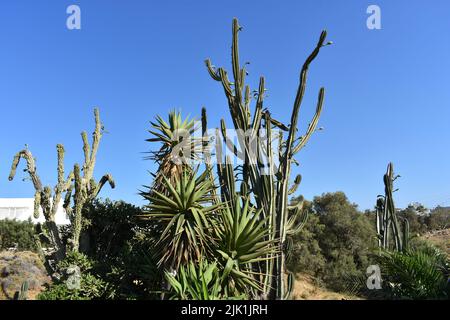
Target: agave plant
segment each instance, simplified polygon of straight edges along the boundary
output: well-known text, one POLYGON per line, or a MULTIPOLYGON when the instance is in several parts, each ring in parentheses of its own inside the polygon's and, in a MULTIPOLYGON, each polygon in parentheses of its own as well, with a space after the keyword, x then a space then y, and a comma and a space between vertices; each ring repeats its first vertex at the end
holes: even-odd
POLYGON ((187 117, 183 120, 180 112, 172 111, 169 114, 167 123, 161 116, 156 116, 156 122, 151 122, 152 129, 148 131, 154 136, 146 141, 151 142, 157 142, 161 144, 160 150, 151 153, 148 159, 155 161, 159 166, 158 170, 155 175, 155 179, 151 190, 155 190, 161 192, 165 192, 163 182, 163 177, 169 177, 170 181, 174 184, 175 180, 182 175, 183 171, 190 168, 188 161, 194 158, 197 153, 199 147, 199 143, 198 139, 194 138, 193 134, 195 130, 195 120, 187 117))
POLYGON ((257 290, 252 294, 263 289, 259 277, 261 274, 253 268, 255 262, 266 261, 268 256, 274 258, 276 251, 273 240, 267 240, 269 230, 265 227, 268 217, 264 219, 261 209, 257 210, 250 202, 249 197, 243 198, 235 195, 234 206, 225 205, 219 218, 219 223, 217 225, 218 247, 217 252, 220 256, 219 260, 223 269, 223 273, 227 280, 226 290, 231 294, 251 293, 252 289, 257 290))
MULTIPOLYGON (((210 263, 202 260, 198 265, 191 262, 186 266, 181 266, 177 275, 172 274, 166 271, 165 274, 166 279, 172 288, 170 299, 191 300, 211 300, 230 299, 224 292, 222 284, 224 281, 224 276, 220 273, 216 262, 210 263)), ((245 298, 245 296, 241 296, 241 298, 245 298)))
POLYGON ((210 190, 212 186, 205 173, 197 177, 196 174, 197 170, 185 170, 173 181, 162 175, 162 186, 166 190, 166 194, 154 189, 151 194, 144 197, 151 203, 144 208, 144 213, 141 218, 147 219, 156 220, 159 231, 159 238, 156 245, 159 258, 158 265, 171 269, 178 269, 180 265, 184 265, 191 261, 198 262, 206 251, 213 241, 208 235, 208 230, 212 227, 213 221, 213 213, 220 205, 211 205, 210 190))

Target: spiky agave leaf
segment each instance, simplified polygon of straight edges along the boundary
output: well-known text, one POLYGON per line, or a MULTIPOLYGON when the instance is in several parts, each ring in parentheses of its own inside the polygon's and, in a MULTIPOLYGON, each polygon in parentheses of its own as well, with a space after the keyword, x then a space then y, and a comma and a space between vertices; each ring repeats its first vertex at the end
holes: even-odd
POLYGON ((144 208, 144 214, 140 217, 147 219, 156 220, 159 231, 159 238, 156 245, 159 258, 159 266, 163 265, 168 268, 177 269, 181 264, 185 264, 190 261, 199 261, 202 255, 213 242, 209 235, 208 230, 213 226, 213 220, 212 213, 218 209, 219 205, 212 205, 210 193, 213 187, 205 172, 197 177, 195 171, 191 171, 185 170, 180 177, 175 178, 175 184, 163 175, 163 185, 167 192, 165 194, 155 190, 150 195, 144 196, 151 203, 144 208))
POLYGON ((219 259, 224 269, 224 275, 228 276, 227 281, 227 286, 230 291, 235 291, 238 293, 247 293, 251 288, 259 292, 262 288, 258 274, 253 268, 254 263, 263 261, 274 258, 277 253, 274 241, 267 240, 269 231, 265 226, 268 218, 264 218, 262 214, 262 210, 256 210, 250 203, 249 198, 244 198, 236 196, 234 203, 234 207, 227 205, 222 209, 219 218, 220 222, 217 226, 218 246, 219 259))
MULTIPOLYGON (((208 262, 203 260, 196 264, 192 262, 185 266, 181 266, 178 273, 175 275, 166 271, 165 274, 166 279, 171 286, 171 293, 170 298, 184 300, 188 299, 193 300, 216 300, 233 298, 227 296, 224 292, 222 284, 224 282, 223 275, 219 270, 216 262, 208 262)), ((245 298, 243 295, 241 298, 245 298)))

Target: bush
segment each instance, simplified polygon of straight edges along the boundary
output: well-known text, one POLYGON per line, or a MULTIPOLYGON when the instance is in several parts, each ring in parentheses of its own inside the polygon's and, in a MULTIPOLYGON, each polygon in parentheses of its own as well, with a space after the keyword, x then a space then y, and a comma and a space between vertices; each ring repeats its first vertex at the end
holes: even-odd
POLYGON ((90 272, 94 265, 93 261, 83 254, 76 252, 69 252, 65 259, 58 263, 57 267, 57 271, 60 275, 60 279, 51 285, 47 285, 47 290, 39 294, 38 299, 43 300, 87 300, 108 298, 109 290, 107 283, 95 275, 90 272), (79 286, 74 288, 69 287, 66 282, 69 281, 72 274, 67 271, 76 266, 80 272, 79 286))
POLYGON ((92 271, 109 284, 109 298, 120 299, 146 299, 159 298, 159 293, 163 276, 156 267, 156 263, 150 251, 153 246, 152 241, 152 228, 140 226, 136 217, 142 213, 140 208, 122 201, 96 200, 85 208, 85 216, 83 237, 89 245, 84 245, 85 252, 95 263, 92 271))
POLYGON ((34 226, 31 220, 25 221, 10 220, 6 219, 7 220, 0 220, 0 250, 3 250, 14 247, 19 251, 37 251, 37 245, 35 235, 34 226))
POLYGON ((47 290, 39 294, 38 297, 39 300, 88 300, 99 299, 104 298, 107 286, 105 282, 91 274, 87 273, 81 275, 80 288, 78 289, 71 289, 64 283, 59 283, 55 285, 51 285, 47 286, 47 290))
POLYGON ((450 285, 449 281, 450 271, 450 262, 447 256, 435 247, 428 245, 415 249, 411 249, 403 253, 399 252, 383 252, 379 259, 380 267, 382 272, 383 286, 392 298, 401 299, 448 299, 450 296, 450 285))
MULTIPOLYGON (((323 256, 319 241, 325 228, 325 225, 321 224, 318 216, 310 212, 307 222, 301 231, 292 238, 293 244, 292 252, 288 255, 287 264, 289 270, 295 273, 305 273, 313 276, 317 276, 324 271, 326 263, 325 257, 323 256)), ((305 205, 305 210, 310 210, 310 205, 309 203, 305 205)))
POLYGON ((344 291, 348 289, 349 279, 359 279, 365 276, 366 269, 372 262, 371 254, 376 245, 376 232, 368 217, 357 210, 357 206, 349 202, 343 191, 335 193, 327 193, 315 198, 312 203, 306 205, 306 210, 310 210, 310 216, 305 226, 294 239, 294 251, 288 266, 291 271, 307 273, 315 276, 329 288, 339 291, 344 291))

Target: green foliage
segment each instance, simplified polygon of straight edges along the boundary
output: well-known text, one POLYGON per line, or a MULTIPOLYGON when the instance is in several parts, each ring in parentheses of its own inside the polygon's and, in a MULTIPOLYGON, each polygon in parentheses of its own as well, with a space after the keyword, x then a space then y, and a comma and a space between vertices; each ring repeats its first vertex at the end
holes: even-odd
POLYGON ((132 240, 138 228, 136 226, 136 217, 142 213, 140 208, 122 201, 112 201, 108 199, 104 200, 96 199, 85 206, 83 216, 85 216, 82 236, 86 237, 89 244, 84 252, 98 261, 102 261, 110 263, 122 252, 128 241, 132 240))
POLYGON ((382 273, 383 285, 393 298, 400 299, 448 299, 450 296, 450 284, 449 280, 450 272, 450 261, 446 255, 432 246, 428 245, 419 249, 410 249, 404 252, 397 252, 383 251, 379 260, 382 273))
POLYGON ((327 193, 315 198, 312 203, 306 202, 305 209, 310 211, 309 219, 304 228, 293 239, 294 250, 288 266, 291 271, 307 273, 316 277, 328 287, 338 291, 345 291, 348 287, 348 280, 365 276, 366 269, 371 263, 372 252, 376 245, 376 232, 368 217, 357 210, 356 205, 350 203, 343 192, 327 193))
POLYGON ((423 212, 418 211, 417 207, 410 205, 402 210, 398 211, 398 216, 406 219, 409 223, 410 232, 412 236, 423 234, 428 231, 427 219, 428 215, 423 212))
POLYGON ((427 216, 426 222, 429 230, 439 230, 443 229, 448 228, 450 227, 450 208, 448 207, 441 207, 439 206, 437 207, 431 211, 431 214, 427 216))
POLYGON ((36 252, 38 248, 37 246, 34 228, 34 226, 31 220, 26 221, 22 221, 12 220, 4 219, 6 220, 0 220, 0 250, 5 250, 9 248, 13 248, 17 247, 17 250, 22 251, 32 251, 36 252))
POLYGON ((191 261, 199 261, 201 257, 207 249, 208 240, 206 232, 211 226, 211 218, 213 211, 217 209, 217 206, 211 204, 211 199, 210 194, 212 186, 205 173, 197 177, 195 176, 195 172, 190 172, 184 171, 180 178, 175 180, 174 186, 168 178, 163 177, 164 187, 167 191, 167 195, 154 190, 146 197, 151 203, 144 208, 144 213, 141 218, 149 219, 158 221, 158 226, 160 233, 157 244, 159 257, 158 265, 163 265, 168 268, 173 268, 177 269, 181 264, 185 264, 191 261))
POLYGON ((63 271, 72 266, 76 266, 79 267, 81 272, 89 271, 93 268, 94 262, 84 254, 78 252, 72 251, 73 252, 68 252, 65 259, 61 261, 57 264, 58 271, 63 271))
POLYGON ((266 220, 262 216, 262 210, 258 210, 251 205, 248 198, 235 197, 233 207, 227 205, 221 212, 217 221, 218 241, 217 251, 220 255, 221 268, 223 275, 227 280, 227 292, 234 295, 249 294, 251 288, 261 291, 263 286, 254 275, 253 263, 267 260, 267 256, 273 254, 277 253, 274 246, 274 241, 267 240, 269 232, 265 227, 266 220))
MULTIPOLYGON (((209 263, 201 261, 198 265, 191 262, 186 266, 181 266, 178 273, 176 276, 166 271, 165 276, 171 287, 170 299, 191 300, 215 300, 228 299, 223 286, 227 277, 220 272, 216 263, 209 263)), ((245 298, 245 296, 241 296, 238 298, 245 298)))
MULTIPOLYGON (((311 275, 317 277, 325 271, 327 261, 323 255, 319 242, 324 236, 325 229, 325 225, 321 223, 319 217, 311 212, 307 222, 302 230, 294 236, 292 238, 292 250, 288 260, 287 269, 295 273, 306 273, 311 275)), ((313 208, 307 208, 308 212, 313 208)))
POLYGON ((104 299, 107 295, 107 285, 104 281, 93 275, 88 273, 83 273, 81 277, 80 285, 80 289, 69 289, 65 283, 60 283, 48 286, 46 290, 42 292, 38 295, 38 300, 85 300, 104 299))
POLYGON ((38 299, 43 300, 87 300, 108 298, 110 293, 107 283, 99 277, 91 272, 94 266, 94 262, 84 254, 74 251, 67 252, 66 258, 61 261, 57 264, 57 271, 60 275, 59 281, 55 279, 53 283, 46 286, 46 290, 39 294, 38 299), (79 287, 72 288, 66 284, 70 279, 69 269, 75 266, 79 268, 81 278, 79 287))

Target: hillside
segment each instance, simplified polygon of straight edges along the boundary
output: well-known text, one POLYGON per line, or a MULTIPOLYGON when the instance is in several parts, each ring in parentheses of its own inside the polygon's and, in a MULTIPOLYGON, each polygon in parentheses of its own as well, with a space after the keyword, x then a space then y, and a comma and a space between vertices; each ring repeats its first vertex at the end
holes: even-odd
POLYGON ((450 256, 450 228, 434 231, 429 232, 423 235, 422 238, 431 242, 437 246, 442 249, 450 256))

